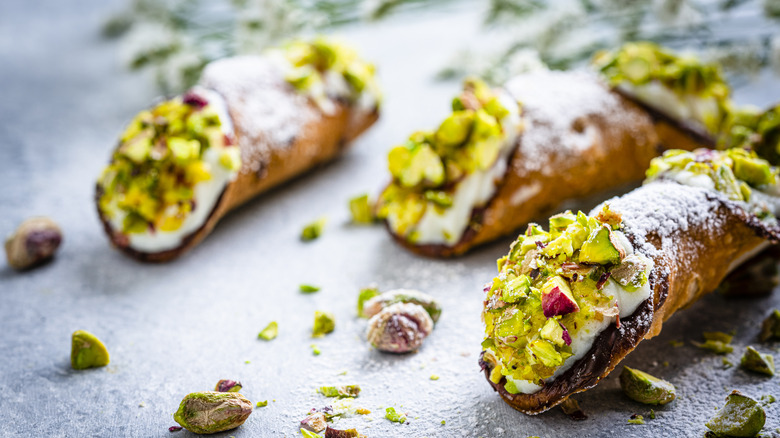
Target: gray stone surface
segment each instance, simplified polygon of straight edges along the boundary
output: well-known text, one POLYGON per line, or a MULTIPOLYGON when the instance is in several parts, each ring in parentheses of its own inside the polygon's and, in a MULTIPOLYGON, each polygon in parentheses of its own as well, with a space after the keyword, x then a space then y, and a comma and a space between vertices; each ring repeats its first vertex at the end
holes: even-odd
MULTIPOLYGON (((185 393, 210 389, 223 377, 242 381, 248 399, 270 401, 240 428, 219 436, 295 436, 299 420, 311 409, 328 403, 313 390, 322 384, 357 383, 364 389, 357 403, 374 413, 345 422, 372 436, 581 436, 702 436, 705 422, 732 388, 757 396, 770 393, 780 396, 779 381, 721 367, 721 358, 693 348, 688 341, 699 339, 702 330, 737 330, 738 351, 754 342, 760 319, 773 307, 780 307, 780 295, 752 300, 728 301, 712 295, 671 318, 660 337, 644 342, 625 362, 667 379, 678 386, 679 400, 657 410, 657 419, 640 426, 626 424, 630 415, 650 410, 622 396, 615 375, 577 398, 590 418, 577 424, 557 410, 531 418, 511 410, 492 392, 479 371, 481 286, 495 274, 495 259, 506 251, 509 239, 486 247, 462 259, 441 261, 418 258, 395 245, 381 228, 348 226, 347 198, 362 191, 376 192, 384 181, 384 151, 413 130, 431 126, 444 115, 457 83, 434 83, 429 79, 457 46, 469 43, 479 31, 478 14, 462 8, 449 15, 424 14, 343 32, 380 65, 387 96, 383 118, 344 158, 264 196, 228 216, 197 250, 168 265, 142 265, 111 249, 98 224, 92 200, 93 185, 124 123, 155 96, 149 77, 127 73, 116 59, 117 45, 99 39, 98 26, 122 1, 0 1, 0 233, 10 233, 21 220, 32 215, 49 215, 64 227, 65 241, 56 262, 22 275, 0 263, 0 436, 104 437, 193 436, 185 431, 169 434, 173 414, 185 393), (440 299, 445 310, 436 330, 419 353, 392 357, 371 350, 362 338, 366 323, 354 316, 357 289, 374 281, 384 289, 406 286, 425 290, 440 299), (92 331, 106 343, 113 359, 107 368, 76 372, 69 367, 70 334, 77 329, 92 331), (331 310, 337 317, 337 330, 329 336, 313 341, 309 337, 314 310, 331 310), (302 225, 323 214, 331 219, 322 239, 302 244, 297 237, 302 225), (256 340, 257 333, 271 320, 278 320, 281 334, 273 343, 256 340), (383 406, 409 413, 409 422, 399 426, 383 419, 383 406), (302 295, 296 290, 304 282, 324 287, 318 294, 302 295), (312 341, 323 350, 317 358, 310 353, 312 341), (670 340, 686 340, 684 347, 672 348, 670 340)), ((763 105, 780 96, 775 78, 765 76, 739 90, 738 98, 763 105)), ((768 407, 767 432, 777 435, 780 402, 768 407)), ((778 356, 776 343, 761 348, 778 356)))

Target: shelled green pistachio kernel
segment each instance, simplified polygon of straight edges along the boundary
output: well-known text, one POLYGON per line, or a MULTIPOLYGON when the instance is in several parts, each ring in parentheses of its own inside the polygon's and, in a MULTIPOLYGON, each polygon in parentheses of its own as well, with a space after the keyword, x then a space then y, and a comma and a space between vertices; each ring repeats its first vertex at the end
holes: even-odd
POLYGON ((367 334, 367 339, 372 346, 381 351, 392 353, 409 353, 420 348, 424 340, 433 331, 434 323, 430 316, 422 306, 411 303, 396 303, 382 309, 369 320, 367 334))
POLYGON ((620 376, 620 382, 623 392, 630 398, 641 403, 656 405, 664 405, 674 400, 676 396, 676 391, 674 385, 664 380, 655 377, 642 371, 634 369, 625 366, 620 376))
POLYGON ((392 422, 394 422, 402 424, 406 422, 407 418, 405 414, 400 414, 396 412, 395 408, 391 407, 386 408, 385 418, 392 422))
POLYGON ((706 342, 702 343, 691 341, 694 345, 702 349, 705 349, 717 354, 727 354, 733 352, 733 347, 730 343, 733 337, 732 336, 722 332, 703 332, 703 336, 706 342))
POLYGON ((340 398, 349 397, 358 397, 361 390, 360 385, 343 385, 339 386, 325 386, 318 388, 318 392, 323 395, 327 397, 336 397, 340 398))
POLYGON ((764 374, 770 376, 774 376, 775 372, 775 368, 773 356, 769 354, 763 354, 759 352, 752 346, 748 346, 740 361, 740 365, 743 369, 757 373, 764 374))
POLYGON ((24 220, 14 232, 8 236, 5 242, 5 248, 8 264, 16 270, 23 270, 37 266, 51 259, 61 244, 63 236, 61 228, 52 220, 45 217, 36 217, 24 220))
POLYGON ((266 400, 262 401, 258 401, 256 404, 257 409, 258 408, 262 407, 266 407, 268 405, 268 401, 266 400))
POLYGON ((374 212, 374 207, 370 201, 368 194, 362 194, 349 199, 349 207, 353 224, 371 224, 375 222, 376 218, 374 212))
POLYGON ((368 318, 371 316, 364 313, 365 303, 376 296, 380 295, 378 287, 372 285, 372 286, 365 288, 361 289, 358 296, 357 305, 357 312, 359 317, 364 318, 368 318))
POLYGON ((317 292, 321 290, 321 288, 317 286, 306 284, 301 284, 299 287, 299 292, 308 294, 317 292))
POLYGON ((329 312, 315 311, 313 328, 312 331, 312 337, 321 337, 334 331, 335 327, 335 318, 333 314, 329 312))
POLYGON ((438 321, 442 311, 441 307, 437 301, 431 296, 420 291, 408 289, 398 289, 379 294, 364 302, 363 313, 366 317, 371 317, 375 315, 385 308, 396 303, 413 303, 421 306, 427 311, 434 323, 438 321))
POLYGON ((191 393, 184 397, 177 411, 174 415, 174 420, 189 431, 200 434, 211 434, 236 428, 243 424, 253 411, 253 406, 251 402, 240 394, 232 392, 217 392, 208 391, 191 393))
POLYGON ((88 332, 81 330, 72 333, 71 364, 72 368, 78 370, 86 369, 94 367, 102 367, 109 364, 109 354, 104 344, 94 335, 88 332))
POLYGON ((272 321, 258 334, 258 338, 268 341, 275 339, 278 335, 278 324, 276 321, 272 321))
POLYGON ((759 339, 764 342, 774 339, 776 340, 780 339, 780 310, 775 309, 763 322, 761 328, 759 339))
POLYGON ((310 241, 319 238, 322 233, 327 222, 327 217, 322 217, 306 225, 303 229, 301 233, 301 241, 310 241))
POLYGON ((301 428, 300 430, 301 434, 304 438, 323 438, 322 436, 314 432, 301 428))
POLYGON ((239 392, 242 388, 242 384, 236 381, 227 379, 221 379, 216 385, 214 391, 219 392, 239 392))
POLYGON ((751 398, 746 396, 735 390, 726 399, 726 405, 717 412, 715 416, 704 425, 719 436, 746 437, 754 437, 760 432, 764 425, 766 420, 766 415, 764 410, 759 403, 751 398))

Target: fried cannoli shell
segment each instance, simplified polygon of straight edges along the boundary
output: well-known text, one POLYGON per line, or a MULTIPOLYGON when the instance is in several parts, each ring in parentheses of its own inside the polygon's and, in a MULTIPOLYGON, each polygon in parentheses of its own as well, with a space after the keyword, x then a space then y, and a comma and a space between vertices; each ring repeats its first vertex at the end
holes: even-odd
POLYGON ((655 264, 648 279, 654 294, 642 303, 631 316, 609 326, 595 339, 590 350, 568 370, 532 394, 511 394, 504 389, 505 379, 496 384, 489 380, 492 364, 480 361, 490 384, 510 406, 526 414, 538 414, 558 405, 572 395, 589 389, 610 373, 626 355, 633 351, 642 340, 651 338, 659 334, 663 323, 678 310, 689 306, 706 293, 712 292, 733 268, 780 238, 780 230, 768 226, 736 204, 712 192, 666 182, 655 182, 639 188, 621 198, 607 202, 612 210, 622 214, 627 237, 638 252, 645 251, 640 242, 645 241, 657 251, 651 257, 655 264), (684 198, 699 197, 707 210, 680 212, 680 195, 684 198), (643 216, 650 216, 659 226, 651 230, 631 226, 643 216), (646 211, 626 212, 622 206, 635 205, 639 202, 649 203, 646 211), (652 191, 664 193, 669 197, 647 196, 652 191), (683 218, 679 221, 664 221, 665 218, 683 218))
POLYGON ((543 75, 521 76, 510 82, 506 89, 522 104, 525 127, 511 156, 508 170, 493 197, 485 206, 474 209, 470 225, 455 245, 431 244, 416 245, 390 231, 398 242, 412 251, 429 257, 449 257, 462 255, 474 247, 516 232, 520 227, 557 208, 563 201, 593 195, 642 180, 651 160, 668 149, 692 149, 710 146, 710 141, 658 112, 652 112, 610 88, 594 75, 577 72, 555 72, 553 80, 543 75), (527 166, 527 161, 545 161, 543 166, 527 166), (602 105, 589 104, 596 98, 602 105), (577 88, 586 88, 589 92, 579 92, 577 88))
MULTIPOLYGON (((267 155, 259 156, 249 150, 257 147, 257 142, 265 141, 261 132, 259 138, 252 120, 246 120, 246 114, 242 112, 244 102, 237 102, 229 96, 225 96, 235 131, 235 141, 242 150, 242 166, 236 179, 228 183, 205 222, 194 232, 185 237, 179 246, 173 249, 152 253, 139 251, 130 247, 125 236, 113 230, 108 220, 98 211, 106 232, 110 237, 112 244, 130 256, 144 262, 167 262, 180 256, 197 245, 209 234, 220 219, 232 210, 258 195, 320 164, 330 161, 344 151, 350 142, 371 126, 378 118, 378 108, 361 109, 336 101, 336 110, 331 114, 325 114, 315 105, 301 96, 281 81, 276 86, 288 88, 281 92, 291 99, 298 99, 301 112, 313 115, 289 141, 289 145, 282 147, 268 147, 267 155)), ((101 192, 99 187, 95 200, 100 200, 101 192)))

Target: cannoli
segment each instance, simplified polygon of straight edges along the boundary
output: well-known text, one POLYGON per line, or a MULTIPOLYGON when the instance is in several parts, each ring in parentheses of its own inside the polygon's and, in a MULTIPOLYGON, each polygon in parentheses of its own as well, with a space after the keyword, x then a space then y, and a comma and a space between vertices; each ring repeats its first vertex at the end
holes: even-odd
POLYGON ((112 243, 127 254, 142 261, 161 262, 176 258, 199 243, 225 214, 260 193, 336 156, 377 119, 380 96, 374 77, 374 67, 358 57, 352 49, 322 38, 309 42, 295 41, 261 56, 243 56, 219 60, 207 65, 197 86, 184 94, 162 102, 136 116, 123 133, 110 162, 97 182, 96 199, 99 216, 112 243))
POLYGON ((569 396, 594 386, 643 340, 658 335, 665 320, 703 295, 714 290, 730 270, 780 238, 777 216, 780 212, 780 181, 777 170, 751 152, 735 149, 724 152, 702 149, 691 152, 679 150, 669 151, 652 162, 645 185, 625 195, 608 200, 589 214, 568 212, 550 217, 548 231, 533 223, 512 245, 508 255, 498 261, 499 275, 486 285, 483 315, 486 332, 480 363, 490 384, 510 406, 527 414, 541 413, 565 401, 569 396))
MULTIPOLYGON (((392 180, 379 197, 376 211, 396 240, 416 253, 439 257, 459 255, 478 245, 511 233, 566 200, 590 195, 641 180, 651 159, 670 147, 689 150, 715 145, 695 121, 701 118, 704 127, 721 122, 721 98, 729 91, 714 68, 689 61, 677 81, 665 80, 674 76, 665 57, 664 67, 643 73, 642 79, 651 81, 648 87, 679 98, 667 105, 683 107, 677 111, 661 117, 663 109, 650 111, 648 105, 628 96, 618 72, 635 79, 636 62, 609 61, 601 54, 599 70, 606 73, 540 71, 516 77, 500 89, 492 90, 479 80, 467 79, 462 94, 453 101, 452 113, 434 132, 414 132, 405 144, 389 151, 388 160, 392 180), (693 117, 690 130, 686 125, 687 117, 693 117)), ((643 91, 637 95, 653 95, 643 91)))

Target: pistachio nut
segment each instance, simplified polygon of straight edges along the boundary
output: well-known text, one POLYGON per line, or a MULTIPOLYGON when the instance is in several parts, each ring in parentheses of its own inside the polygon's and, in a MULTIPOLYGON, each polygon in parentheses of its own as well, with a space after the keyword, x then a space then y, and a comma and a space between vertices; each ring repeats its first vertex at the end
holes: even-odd
POLYGON ((301 421, 300 425, 302 429, 312 432, 318 433, 324 430, 327 426, 327 420, 325 414, 322 412, 314 412, 309 415, 301 421))
POLYGON ((73 369, 79 370, 88 368, 105 366, 109 364, 109 354, 104 344, 94 335, 81 329, 72 334, 71 365, 73 369))
POLYGON ((421 306, 427 311, 434 323, 438 321, 442 311, 441 307, 432 296, 416 290, 406 289, 398 289, 385 292, 366 301, 363 308, 363 314, 367 317, 372 317, 378 313, 383 309, 395 303, 413 303, 421 306))
POLYGON ((356 429, 352 429, 340 430, 332 428, 328 426, 325 432, 325 438, 363 438, 366 436, 359 433, 356 429))
POLYGON ((757 373, 764 374, 770 376, 774 376, 775 372, 775 368, 773 356, 769 354, 763 354, 758 351, 752 346, 748 346, 740 361, 740 365, 743 369, 757 373))
POLYGON ((242 395, 234 392, 217 392, 208 391, 191 393, 185 396, 174 416, 174 420, 189 431, 199 434, 209 434, 233 429, 242 425, 253 411, 252 403, 242 395))
POLYGON ((62 242, 62 232, 58 225, 49 218, 41 217, 35 217, 23 221, 12 235, 8 237, 5 243, 5 248, 8 264, 15 269, 22 270, 37 266, 53 257, 62 242))
POLYGON ((312 337, 321 337, 327 334, 332 332, 335 328, 335 318, 333 314, 329 312, 315 311, 314 322, 312 332, 312 337))
POLYGON ((630 398, 641 403, 659 405, 664 405, 674 400, 676 396, 675 387, 670 383, 639 370, 633 369, 625 366, 620 376, 620 382, 623 392, 630 398))
POLYGON ((763 342, 773 339, 780 339, 780 310, 775 309, 767 318, 763 321, 759 338, 763 342))
POLYGON ((406 353, 416 350, 421 346, 423 341, 432 331, 434 324, 433 320, 428 313, 422 306, 411 303, 395 303, 383 309, 369 320, 367 337, 369 342, 380 351, 395 353, 406 353))
POLYGON ((764 426, 766 419, 766 415, 764 410, 759 403, 751 398, 746 396, 735 390, 726 399, 726 405, 717 412, 705 425, 713 432, 719 436, 746 437, 753 437, 757 435, 764 426))
POLYGON ((215 387, 214 391, 219 392, 239 392, 242 388, 242 384, 236 381, 227 379, 219 380, 215 387))

